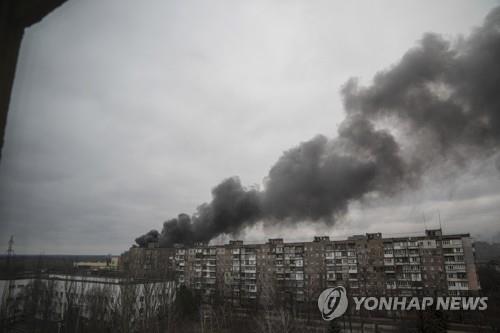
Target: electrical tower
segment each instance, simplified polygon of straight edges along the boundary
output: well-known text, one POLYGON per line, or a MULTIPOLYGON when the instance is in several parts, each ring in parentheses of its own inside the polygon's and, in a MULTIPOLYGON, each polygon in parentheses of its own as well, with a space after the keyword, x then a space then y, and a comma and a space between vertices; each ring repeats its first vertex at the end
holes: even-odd
POLYGON ((13 247, 14 243, 14 237, 12 234, 11 236, 8 243, 8 247, 7 254, 8 256, 12 256, 14 253, 13 247))
POLYGON ((11 262, 13 258, 14 254, 14 248, 13 250, 14 242, 14 237, 15 236, 11 235, 8 244, 6 266, 6 271, 8 275, 11 275, 11 262))

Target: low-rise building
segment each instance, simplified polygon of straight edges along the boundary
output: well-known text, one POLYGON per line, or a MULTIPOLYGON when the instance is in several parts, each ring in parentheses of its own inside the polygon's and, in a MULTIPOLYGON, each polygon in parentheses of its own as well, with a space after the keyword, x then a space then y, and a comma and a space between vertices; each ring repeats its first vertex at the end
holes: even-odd
POLYGON ((132 321, 140 317, 147 311, 151 313, 157 311, 160 306, 173 301, 175 293, 175 281, 157 280, 148 280, 102 276, 49 274, 8 280, 0 280, 0 291, 3 296, 0 301, 0 306, 4 316, 8 317, 11 322, 22 321, 24 314, 28 311, 35 309, 34 317, 40 320, 44 320, 56 323, 62 323, 68 313, 72 313, 74 317, 84 320, 95 320, 96 311, 103 312, 98 314, 100 319, 111 320, 111 313, 120 311, 126 302, 131 311, 128 315, 132 321))

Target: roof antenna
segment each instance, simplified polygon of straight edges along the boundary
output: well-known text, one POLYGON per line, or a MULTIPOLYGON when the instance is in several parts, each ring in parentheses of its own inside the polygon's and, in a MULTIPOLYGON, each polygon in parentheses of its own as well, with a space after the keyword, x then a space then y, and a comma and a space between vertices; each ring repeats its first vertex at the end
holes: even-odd
POLYGON ((425 214, 426 213, 423 213, 422 216, 423 216, 423 220, 425 228, 425 232, 427 229, 426 221, 425 214))

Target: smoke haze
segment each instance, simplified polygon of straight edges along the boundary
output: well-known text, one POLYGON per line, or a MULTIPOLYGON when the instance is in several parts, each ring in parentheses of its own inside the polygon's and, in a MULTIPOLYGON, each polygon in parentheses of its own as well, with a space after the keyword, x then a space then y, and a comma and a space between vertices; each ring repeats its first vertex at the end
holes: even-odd
MULTIPOLYGON (((332 223, 340 216, 346 213, 350 202, 372 193, 379 195, 393 195, 406 188, 417 185, 423 173, 430 167, 449 159, 462 166, 469 160, 483 156, 490 156, 498 152, 500 133, 500 61, 500 8, 495 8, 486 18, 483 26, 452 47, 450 42, 435 34, 426 34, 415 48, 408 51, 397 65, 376 75, 371 86, 361 87, 355 79, 348 80, 342 90, 347 117, 340 126, 337 139, 330 139, 320 135, 285 152, 271 169, 264 182, 263 191, 245 189, 237 177, 228 178, 214 188, 212 202, 200 206, 192 218, 185 214, 164 223, 162 232, 158 235, 161 246, 210 240, 218 235, 235 233, 259 220, 291 223, 303 220, 320 220, 332 223), (376 129, 376 124, 388 119, 403 131, 398 139, 386 129, 376 129), (401 140, 412 143, 403 150, 401 140)), ((151 232, 137 239, 139 246, 152 234, 151 232)))
POLYGON ((153 231, 135 240, 141 247, 149 239, 159 240, 161 246, 210 240, 221 234, 233 234, 258 221, 269 223, 293 223, 306 220, 335 223, 336 219, 347 212, 349 203, 371 195, 392 196, 408 188, 416 187, 427 170, 449 162, 458 167, 466 166, 468 161, 482 157, 489 157, 497 153, 500 142, 500 61, 500 8, 495 8, 486 18, 483 26, 473 31, 469 37, 453 43, 436 34, 425 34, 415 48, 409 50, 394 67, 376 74, 372 84, 366 87, 359 85, 356 79, 350 79, 342 89, 346 116, 338 131, 338 136, 331 140, 321 134, 285 152, 271 168, 261 190, 244 188, 237 177, 228 178, 212 189, 212 202, 200 206, 192 217, 185 214, 164 223, 162 233, 153 231))
MULTIPOLYGON (((328 176, 329 168, 313 175, 324 191, 310 200, 301 191, 317 191, 309 183, 282 184, 293 175, 278 174, 278 165, 270 180, 270 170, 286 152, 294 149, 307 140, 330 157, 355 160, 365 167, 374 159, 359 149, 353 157, 339 131, 350 126, 344 104, 344 95, 339 92, 353 76, 358 79, 357 91, 372 87, 376 72, 392 70, 407 52, 420 45, 424 32, 439 32, 455 51, 462 42, 454 36, 470 36, 471 27, 480 27, 498 0, 381 1, 261 1, 227 0, 149 1, 147 5, 133 0, 69 1, 25 32, 19 56, 0 165, 0 242, 6 250, 10 236, 14 234, 16 254, 120 254, 136 237, 156 228, 159 240, 164 221, 178 218, 179 212, 189 213, 189 221, 195 221, 199 204, 212 202, 211 190, 230 176, 238 175, 243 189, 257 191, 259 210, 235 234, 216 237, 211 243, 218 244, 237 238, 249 243, 279 237, 298 242, 309 240, 318 235, 328 235, 333 239, 343 239, 353 234, 378 231, 389 237, 394 233, 423 233, 425 215, 428 227, 438 227, 438 209, 445 232, 470 233, 477 239, 489 240, 499 232, 500 200, 500 174, 494 167, 499 154, 489 157, 474 148, 441 156, 432 140, 424 140, 406 121, 384 114, 368 120, 374 131, 385 131, 395 139, 404 173, 409 165, 423 169, 419 174, 405 173, 400 183, 384 186, 384 193, 373 189, 386 170, 388 176, 398 172, 396 167, 378 169, 376 180, 348 191, 368 191, 344 205, 332 188, 319 179, 328 176), (299 215, 327 216, 303 220, 299 215), (432 164, 418 154, 435 157, 432 164), (330 202, 337 213, 329 218, 330 202), (271 193, 269 182, 279 185, 271 193), (328 144, 316 138, 322 133, 328 144), (296 192, 286 193, 285 185, 296 192)), ((191 224, 181 223, 162 238, 162 243, 171 244, 182 235, 190 236, 191 224)), ((198 231, 238 230, 239 225, 212 222, 198 231)), ((428 84, 439 96, 446 97, 451 93, 445 85, 428 84)), ((287 159, 307 157, 299 150, 283 158, 280 169, 290 165, 287 159)), ((368 178, 375 176, 358 168, 354 171, 368 178)), ((253 204, 251 196, 241 200, 253 204)))

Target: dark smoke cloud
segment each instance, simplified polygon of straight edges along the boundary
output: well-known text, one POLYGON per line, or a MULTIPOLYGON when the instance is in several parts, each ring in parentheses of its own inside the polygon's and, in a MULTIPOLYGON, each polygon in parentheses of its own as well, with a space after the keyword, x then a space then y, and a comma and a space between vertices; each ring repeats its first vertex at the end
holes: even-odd
POLYGON ((408 51, 394 67, 376 74, 372 85, 362 88, 355 79, 348 80, 342 90, 347 117, 341 125, 335 140, 320 135, 285 152, 271 169, 262 190, 244 188, 238 178, 228 178, 212 190, 213 200, 199 207, 192 218, 184 214, 175 219, 165 222, 162 233, 152 232, 138 238, 136 242, 141 246, 150 239, 159 239, 161 246, 171 246, 175 243, 189 244, 196 241, 208 241, 218 235, 235 233, 260 220, 293 222, 303 220, 320 220, 332 223, 346 212, 351 201, 363 199, 368 194, 391 196, 409 187, 417 187, 422 176, 427 169, 451 160, 455 165, 465 165, 468 160, 496 154, 500 145, 500 8, 495 8, 487 17, 483 26, 477 29, 466 39, 462 39, 454 45, 436 34, 426 34, 417 47, 408 51), (392 134, 391 129, 397 129, 398 134, 392 134), (381 128, 387 123, 392 125, 387 128, 381 128))
POLYGON ((147 246, 148 243, 153 242, 158 242, 160 233, 156 230, 152 230, 147 233, 135 239, 135 241, 140 247, 144 247, 147 246))
POLYGON ((192 232, 191 225, 191 217, 186 214, 179 214, 178 217, 164 222, 160 240, 160 246, 165 247, 171 244, 176 243, 190 243, 192 238, 191 233, 192 232))
POLYGON ((344 213, 347 209, 347 205, 350 198, 358 197, 372 190, 376 175, 376 162, 368 160, 360 160, 351 155, 338 154, 337 141, 330 141, 323 136, 319 136, 309 141, 301 144, 297 147, 286 152, 271 169, 266 182, 266 190, 263 194, 266 216, 281 220, 284 219, 295 220, 311 218, 315 220, 322 219, 331 220, 335 215, 344 213))
POLYGON ((500 9, 496 8, 486 18, 484 26, 474 31, 468 39, 461 42, 454 48, 440 36, 433 34, 424 35, 420 46, 408 52, 397 66, 388 71, 378 73, 375 77, 373 85, 369 87, 359 87, 355 79, 348 82, 343 90, 346 109, 349 117, 359 116, 369 121, 376 121, 388 117, 395 118, 407 127, 409 134, 418 138, 416 144, 435 147, 430 153, 438 152, 456 157, 470 158, 473 153, 484 153, 488 154, 497 149, 500 138, 500 96, 499 92, 500 76, 500 9))
POLYGON ((147 238, 150 233, 135 239, 139 246, 145 246, 143 243, 144 238, 151 239, 151 241, 159 241, 159 245, 163 247, 171 246, 176 243, 191 244, 194 242, 207 241, 223 233, 235 233, 241 230, 244 226, 252 224, 264 216, 261 210, 262 204, 261 195, 263 194, 255 189, 248 190, 243 187, 239 179, 235 177, 227 179, 213 189, 212 192, 213 199, 210 204, 204 204, 198 207, 197 212, 191 217, 186 214, 181 214, 176 218, 164 222, 162 231, 158 239, 147 238))

